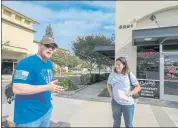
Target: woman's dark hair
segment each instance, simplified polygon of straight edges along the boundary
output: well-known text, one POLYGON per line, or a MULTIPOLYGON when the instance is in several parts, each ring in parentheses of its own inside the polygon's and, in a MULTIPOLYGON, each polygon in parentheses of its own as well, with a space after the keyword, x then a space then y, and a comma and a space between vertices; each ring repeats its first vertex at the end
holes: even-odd
MULTIPOLYGON (((125 75, 126 73, 127 75, 129 71, 129 67, 127 61, 125 57, 120 57, 116 59, 116 61, 120 61, 124 66, 121 73, 125 75)), ((115 66, 114 72, 118 73, 117 72, 116 67, 115 66)))

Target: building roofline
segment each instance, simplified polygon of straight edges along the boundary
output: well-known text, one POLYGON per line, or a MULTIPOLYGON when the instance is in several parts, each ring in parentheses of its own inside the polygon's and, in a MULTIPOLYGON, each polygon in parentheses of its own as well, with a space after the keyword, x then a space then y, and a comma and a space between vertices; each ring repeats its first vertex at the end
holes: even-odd
POLYGON ((136 19, 138 23, 140 20, 142 20, 147 17, 151 15, 165 11, 173 9, 177 9, 178 8, 178 4, 174 3, 176 4, 170 6, 159 9, 145 15, 141 17, 136 19))
POLYGON ((2 18, 2 22, 6 23, 19 28, 29 31, 33 33, 37 32, 36 31, 32 29, 26 27, 13 22, 6 19, 2 18))
POLYGON ((40 23, 22 14, 6 6, 2 4, 2 8, 7 9, 7 10, 12 12, 15 13, 15 14, 20 16, 24 18, 29 20, 30 21, 34 24, 40 24, 40 23))
POLYGON ((40 42, 41 41, 33 40, 33 42, 39 44, 40 42))

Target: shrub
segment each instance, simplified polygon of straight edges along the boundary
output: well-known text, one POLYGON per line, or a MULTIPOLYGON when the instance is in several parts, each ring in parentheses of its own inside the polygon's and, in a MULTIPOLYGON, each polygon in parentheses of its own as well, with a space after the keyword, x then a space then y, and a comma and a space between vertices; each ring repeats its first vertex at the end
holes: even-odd
POLYGON ((80 78, 81 82, 81 84, 86 85, 87 85, 91 84, 91 79, 89 74, 82 74, 80 78))
POLYGON ((72 72, 63 72, 60 74, 65 75, 72 75, 72 72))
POLYGON ((78 89, 78 86, 74 84, 71 80, 64 78, 63 79, 59 79, 57 83, 57 85, 63 86, 66 91, 72 91, 78 89))
POLYGON ((100 74, 100 79, 99 77, 100 81, 107 79, 105 77, 105 74, 100 74))
POLYGON ((108 90, 106 89, 108 88, 104 88, 102 92, 97 96, 102 97, 110 97, 109 94, 108 90))
POLYGON ((100 78, 100 74, 93 74, 94 79, 93 82, 95 83, 96 82, 100 82, 101 81, 100 78))
POLYGON ((89 85, 94 83, 99 82, 103 80, 107 80, 109 75, 109 73, 104 73, 106 74, 91 74, 91 77, 89 74, 85 74, 81 75, 80 80, 81 78, 81 84, 85 85, 89 85))
POLYGON ((101 77, 102 80, 108 80, 108 78, 110 74, 111 73, 104 73, 106 74, 102 74, 101 77))
POLYGON ((90 81, 91 85, 93 82, 94 84, 96 80, 95 79, 95 74, 91 74, 90 81))
POLYGON ((109 75, 111 74, 109 73, 105 73, 106 80, 107 78, 108 80, 109 75))

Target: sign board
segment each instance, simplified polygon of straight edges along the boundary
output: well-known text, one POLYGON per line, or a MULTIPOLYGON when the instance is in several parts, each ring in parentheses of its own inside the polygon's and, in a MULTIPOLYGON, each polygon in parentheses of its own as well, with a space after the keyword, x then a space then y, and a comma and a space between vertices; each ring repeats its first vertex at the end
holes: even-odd
POLYGON ((156 99, 159 98, 160 94, 159 91, 160 93, 159 88, 159 84, 160 82, 159 81, 149 80, 139 80, 139 81, 141 88, 141 94, 140 92, 141 96, 141 97, 156 98, 156 99))
POLYGON ((128 48, 123 48, 122 51, 122 57, 128 57, 128 51, 129 53, 128 48))

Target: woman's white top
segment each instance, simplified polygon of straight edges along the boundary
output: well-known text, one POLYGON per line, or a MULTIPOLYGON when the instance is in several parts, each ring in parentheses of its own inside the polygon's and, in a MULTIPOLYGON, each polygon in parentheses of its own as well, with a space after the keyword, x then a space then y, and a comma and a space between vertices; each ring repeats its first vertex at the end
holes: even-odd
MULTIPOLYGON (((110 74, 108 80, 108 84, 110 84, 112 86, 113 98, 118 104, 125 105, 130 105, 134 104, 134 99, 131 97, 127 97, 129 96, 125 95, 131 92, 130 82, 128 74, 124 75, 120 73, 113 72, 111 73, 110 74)), ((131 72, 130 73, 130 78, 133 85, 135 85, 139 83, 135 75, 131 72)))

